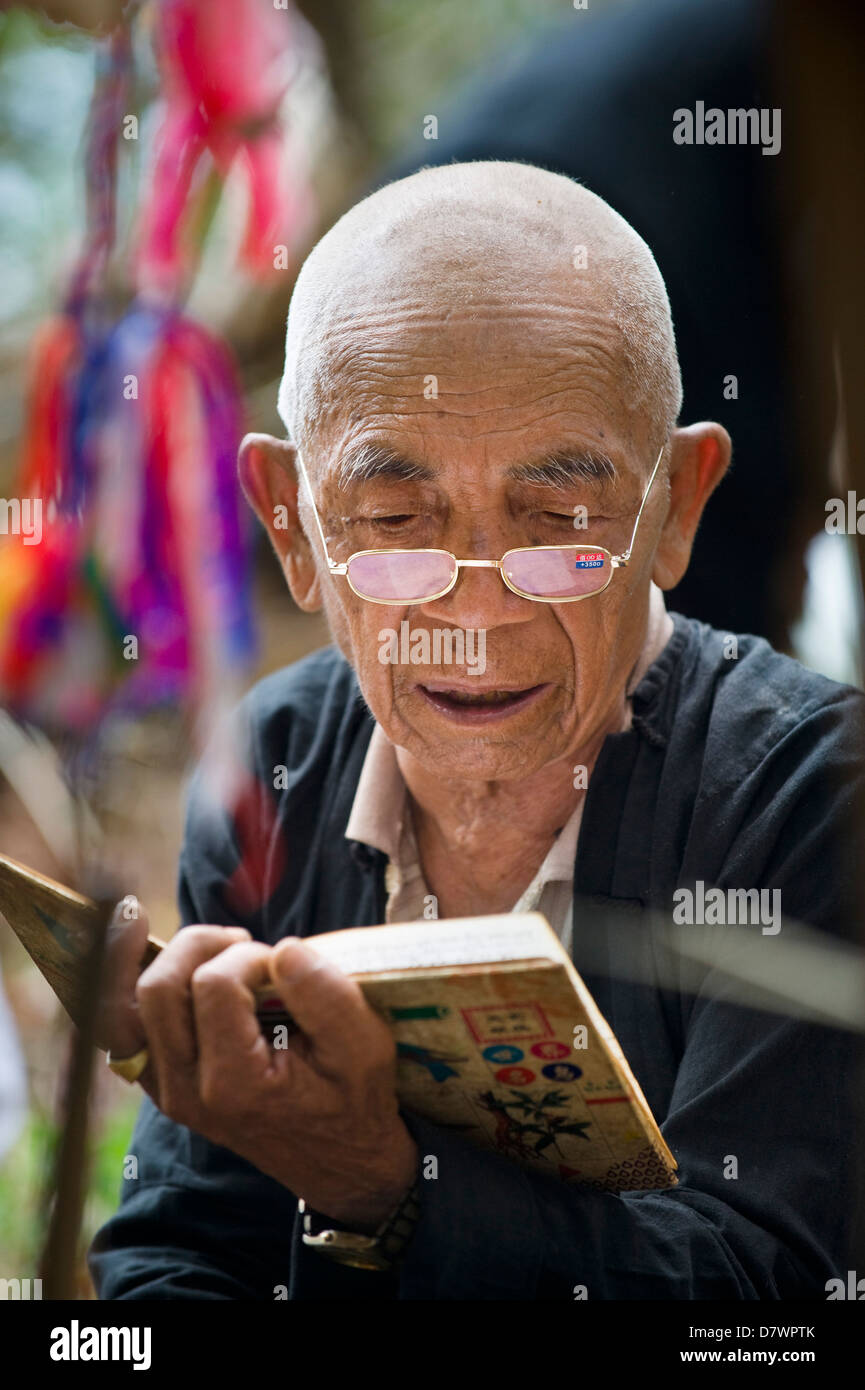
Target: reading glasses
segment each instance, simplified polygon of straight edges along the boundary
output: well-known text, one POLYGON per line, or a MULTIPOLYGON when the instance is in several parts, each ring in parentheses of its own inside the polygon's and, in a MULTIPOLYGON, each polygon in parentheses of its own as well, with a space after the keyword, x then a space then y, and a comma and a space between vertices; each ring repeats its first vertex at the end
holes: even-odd
POLYGON ((446 550, 433 548, 411 549, 371 549, 358 551, 341 564, 331 558, 305 464, 298 450, 297 460, 312 506, 330 574, 345 577, 355 595, 370 602, 399 607, 442 598, 454 587, 463 568, 497 568, 507 588, 529 601, 562 603, 575 602, 599 594, 610 584, 615 569, 626 567, 631 557, 639 523, 667 442, 661 448, 641 500, 627 549, 616 556, 604 547, 593 545, 549 545, 513 548, 498 559, 460 559, 446 550))

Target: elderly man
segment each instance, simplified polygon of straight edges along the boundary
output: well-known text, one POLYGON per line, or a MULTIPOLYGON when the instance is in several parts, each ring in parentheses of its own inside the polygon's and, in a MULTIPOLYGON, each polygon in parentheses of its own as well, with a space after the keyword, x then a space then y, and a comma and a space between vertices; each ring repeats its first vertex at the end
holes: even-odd
MULTIPOLYGON (((238 804, 222 805, 205 773, 193 785, 181 865, 182 930, 136 983, 144 919, 115 928, 102 1033, 116 1063, 146 1089, 120 1209, 96 1237, 90 1263, 102 1298, 571 1298, 577 1285, 592 1299, 824 1297, 825 1281, 842 1273, 852 1154, 848 1106, 853 1047, 840 1032, 737 1006, 710 976, 690 994, 653 981, 651 933, 631 934, 644 956, 640 980, 622 968, 623 935, 596 918, 595 902, 668 911, 681 884, 781 891, 784 911, 830 933, 846 918, 851 890, 843 850, 859 766, 861 698, 748 639, 667 614, 662 595, 684 574, 703 507, 728 466, 731 440, 717 423, 678 426, 680 381, 666 292, 648 247, 605 203, 568 179, 520 164, 479 163, 423 171, 367 197, 326 235, 303 266, 291 303, 280 408, 290 438, 247 437, 240 474, 301 609, 324 608, 336 644, 261 682, 244 702, 234 741, 248 781, 238 804), (546 1179, 398 1107, 392 1037, 354 984, 298 938, 348 926, 431 917, 539 909, 574 955, 613 1028, 679 1163, 680 1184, 670 1191, 607 1193, 546 1179), (407 621, 411 633, 483 634, 484 663, 419 664, 381 638, 407 621), (288 1050, 271 1050, 255 1022, 253 991, 272 975, 301 1031, 288 1050), (346 1238, 320 1250, 302 1239, 323 1229, 374 1236, 380 1268, 356 1267, 346 1238)), ((730 535, 729 565, 749 564, 730 535)))

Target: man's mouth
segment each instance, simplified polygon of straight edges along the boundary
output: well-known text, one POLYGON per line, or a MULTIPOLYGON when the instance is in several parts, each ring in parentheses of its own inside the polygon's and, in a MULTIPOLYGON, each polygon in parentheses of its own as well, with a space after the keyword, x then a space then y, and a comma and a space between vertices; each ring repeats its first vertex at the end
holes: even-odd
POLYGON ((547 688, 546 684, 522 688, 489 688, 481 690, 470 687, 450 687, 436 684, 435 686, 419 685, 416 688, 429 704, 439 712, 460 722, 484 722, 510 716, 524 709, 531 703, 547 688))

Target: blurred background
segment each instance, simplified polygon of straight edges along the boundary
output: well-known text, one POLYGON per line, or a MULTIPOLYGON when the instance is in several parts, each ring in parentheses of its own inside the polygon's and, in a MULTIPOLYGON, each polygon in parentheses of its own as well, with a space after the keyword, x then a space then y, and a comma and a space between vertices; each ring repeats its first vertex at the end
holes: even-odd
MULTIPOLYGON (((351 0, 62 0, 37 6, 0 4, 0 500, 43 498, 41 543, 14 532, 12 510, 0 506, 0 852, 87 891, 93 868, 148 906, 152 931, 166 939, 176 930, 174 895, 185 777, 223 714, 255 679, 328 641, 322 620, 298 613, 234 483, 234 450, 245 429, 283 433, 275 410, 287 304, 305 252, 347 206, 380 183, 426 164, 476 158, 524 159, 579 178, 618 209, 650 243, 669 288, 685 382, 683 420, 720 419, 734 439, 734 464, 702 526, 690 572, 668 605, 731 632, 756 632, 833 678, 862 684, 861 586, 855 511, 851 533, 827 530, 827 504, 861 484, 861 294, 855 227, 861 226, 862 22, 831 1, 816 16, 805 1, 596 0, 351 0), (782 151, 674 144, 673 111, 705 107, 782 109, 782 151)), ((0 1278, 35 1275, 52 1203, 50 1164, 70 1061, 70 1032, 53 995, 0 919, 0 1278)), ((115 1204, 138 1092, 98 1066, 93 1077, 94 1114, 81 1249, 115 1204)), ((91 1295, 81 1258, 77 1259, 78 1293, 91 1295)))

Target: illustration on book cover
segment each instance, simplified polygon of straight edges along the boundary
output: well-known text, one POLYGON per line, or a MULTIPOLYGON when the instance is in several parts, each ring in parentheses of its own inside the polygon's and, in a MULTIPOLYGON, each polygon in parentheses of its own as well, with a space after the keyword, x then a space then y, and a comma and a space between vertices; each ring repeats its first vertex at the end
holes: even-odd
MULTIPOLYGON (((632 1113, 629 1094, 598 1047, 577 1050, 574 1040, 585 1018, 559 1017, 554 998, 506 998, 484 1003, 485 984, 478 978, 460 981, 460 991, 470 995, 462 1007, 447 1007, 435 993, 435 981, 420 986, 416 1006, 389 1011, 396 1026, 400 1080, 422 1095, 425 1112, 445 1127, 487 1140, 498 1153, 529 1166, 558 1173, 563 1180, 617 1188, 625 1165, 638 1176, 640 1186, 668 1186, 669 1177, 632 1113)), ((453 999, 454 977, 445 996, 453 999)))

